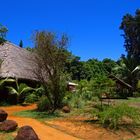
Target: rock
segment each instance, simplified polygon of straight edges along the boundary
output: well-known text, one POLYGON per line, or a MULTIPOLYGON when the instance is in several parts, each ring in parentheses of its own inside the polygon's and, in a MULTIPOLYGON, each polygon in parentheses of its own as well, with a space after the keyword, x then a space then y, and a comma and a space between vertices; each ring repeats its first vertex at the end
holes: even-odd
POLYGON ((70 107, 66 106, 65 105, 62 109, 63 112, 66 113, 70 113, 70 107))
POLYGON ((24 126, 22 127, 18 130, 18 132, 16 138, 13 140, 39 140, 38 136, 37 135, 31 126, 24 126))
POLYGON ((9 132, 7 131, 12 131, 16 130, 16 129, 18 125, 15 121, 11 120, 6 120, 2 122, 1 122, 0 126, 0 130, 3 131, 9 132))
POLYGON ((0 122, 1 122, 5 121, 8 115, 7 112, 3 111, 5 110, 0 109, 0 122))

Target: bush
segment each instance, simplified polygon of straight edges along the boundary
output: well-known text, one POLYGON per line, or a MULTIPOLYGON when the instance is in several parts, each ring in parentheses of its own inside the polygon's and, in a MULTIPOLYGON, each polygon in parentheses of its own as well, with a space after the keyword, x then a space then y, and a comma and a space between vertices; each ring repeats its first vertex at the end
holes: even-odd
POLYGON ((28 103, 33 103, 37 102, 39 97, 35 94, 35 92, 33 92, 33 93, 28 95, 25 99, 25 102, 28 103))
POLYGON ((75 91, 77 92, 71 93, 66 96, 65 97, 63 102, 66 103, 63 105, 67 105, 71 107, 72 108, 83 108, 85 105, 85 100, 82 95, 82 92, 81 95, 79 91, 75 91))
POLYGON ((47 97, 46 96, 42 96, 37 104, 37 110, 40 111, 46 111, 50 110, 50 103, 47 97))
POLYGON ((140 97, 140 92, 134 92, 133 95, 133 97, 140 97))
POLYGON ((0 101, 0 106, 7 106, 11 105, 11 104, 5 101, 0 101))
POLYGON ((97 114, 102 125, 110 128, 114 128, 114 129, 118 128, 119 124, 121 124, 124 120, 124 118, 126 118, 132 121, 130 122, 133 124, 137 124, 139 122, 140 118, 139 119, 140 113, 140 112, 137 108, 131 107, 126 104, 119 104, 121 105, 113 106, 109 106, 108 108, 104 108, 102 112, 98 112, 97 114))

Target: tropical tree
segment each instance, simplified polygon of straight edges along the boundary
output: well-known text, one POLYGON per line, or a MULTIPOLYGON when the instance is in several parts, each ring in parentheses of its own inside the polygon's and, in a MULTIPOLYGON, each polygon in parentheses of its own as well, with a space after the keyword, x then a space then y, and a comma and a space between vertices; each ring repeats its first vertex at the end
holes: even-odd
POLYGON ((6 41, 5 37, 6 39, 6 34, 8 31, 8 29, 4 26, 0 24, 0 44, 2 44, 6 41))
POLYGON ((40 81, 45 90, 45 94, 47 97, 51 106, 53 112, 58 108, 60 107, 65 94, 66 84, 64 71, 65 63, 67 59, 66 51, 67 47, 68 40, 67 36, 63 34, 60 38, 57 37, 55 33, 44 31, 37 31, 34 36, 35 48, 34 54, 35 53, 36 53, 35 58, 36 68, 34 71, 34 72, 36 76, 40 81))
POLYGON ((102 106, 102 97, 105 96, 107 97, 105 98, 109 98, 114 95, 115 83, 115 82, 106 76, 101 75, 95 78, 95 79, 90 82, 90 85, 92 90, 94 94, 94 96, 97 96, 101 102, 101 108, 102 106))
POLYGON ((19 45, 19 47, 23 48, 23 42, 24 41, 20 40, 19 45))
POLYGON ((117 64, 114 60, 107 58, 105 58, 105 60, 104 58, 102 62, 106 72, 110 73, 108 74, 114 73, 113 69, 117 66, 117 64))
MULTIPOLYGON (((133 87, 135 91, 137 83, 140 78, 140 72, 138 71, 140 63, 140 11, 138 8, 135 13, 135 15, 127 14, 123 17, 121 24, 120 29, 124 31, 124 33, 123 35, 125 40, 124 45, 125 48, 127 53, 127 57, 124 58, 123 61, 126 67, 124 68, 128 68, 127 71, 128 74, 127 79, 133 87)), ((126 75, 125 71, 123 75, 126 75)))
POLYGON ((80 61, 80 57, 72 55, 71 54, 71 58, 67 59, 65 66, 65 71, 71 75, 72 80, 78 80, 79 81, 83 79, 87 79, 87 73, 85 65, 84 67, 85 63, 86 62, 80 61))
POLYGON ((139 67, 138 65, 137 67, 137 61, 136 63, 135 58, 133 58, 128 55, 126 56, 122 55, 121 59, 118 61, 118 65, 114 68, 114 71, 116 71, 116 75, 120 78, 124 80, 126 82, 132 86, 134 91, 136 90, 136 86, 138 81, 140 77, 140 75, 138 71, 139 67))
POLYGON ((137 63, 138 66, 140 63, 140 11, 139 9, 137 10, 136 11, 134 16, 129 14, 126 14, 123 18, 121 24, 120 29, 124 31, 123 38, 124 36, 125 41, 124 46, 128 54, 131 58, 135 59, 135 60, 137 63))

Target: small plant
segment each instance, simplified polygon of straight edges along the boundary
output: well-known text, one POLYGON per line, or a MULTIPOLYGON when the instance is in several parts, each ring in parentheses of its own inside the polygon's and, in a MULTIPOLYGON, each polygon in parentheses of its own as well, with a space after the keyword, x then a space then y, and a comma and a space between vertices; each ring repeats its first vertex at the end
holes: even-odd
POLYGON ((46 96, 42 96, 37 104, 37 110, 40 111, 46 111, 50 110, 50 106, 51 106, 49 101, 47 97, 46 96))
POLYGON ((132 125, 133 124, 137 124, 140 120, 139 115, 140 117, 140 112, 137 108, 131 107, 126 104, 119 104, 121 105, 114 106, 110 106, 106 108, 105 107, 103 111, 99 111, 97 114, 98 117, 100 122, 101 122, 102 125, 113 129, 119 128, 118 127, 121 123, 122 125, 123 120, 124 122, 126 118, 127 119, 131 120, 132 125))
POLYGON ((34 92, 32 93, 27 96, 26 95, 25 102, 28 103, 33 103, 37 102, 39 97, 35 94, 37 92, 34 92))
POLYGON ((16 79, 16 88, 12 87, 13 86, 8 86, 7 89, 8 89, 10 94, 15 94, 17 98, 17 103, 20 103, 24 101, 22 100, 21 100, 24 95, 25 97, 25 93, 29 92, 30 91, 34 91, 34 89, 28 86, 24 83, 18 84, 18 82, 16 79))

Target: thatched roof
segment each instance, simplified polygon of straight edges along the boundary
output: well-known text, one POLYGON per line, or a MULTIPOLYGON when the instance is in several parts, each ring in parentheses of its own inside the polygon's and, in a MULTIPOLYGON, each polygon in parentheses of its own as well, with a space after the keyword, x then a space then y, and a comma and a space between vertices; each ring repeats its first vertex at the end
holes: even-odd
POLYGON ((32 53, 23 48, 21 48, 11 43, 7 42, 3 44, 5 45, 0 45, 0 59, 2 59, 1 69, 0 73, 0 77, 3 78, 7 77, 14 78, 30 80, 35 80, 37 79, 33 71, 33 70, 35 67, 35 65, 32 58, 33 57, 32 53))
POLYGON ((116 81, 118 83, 124 87, 131 89, 134 88, 132 86, 122 80, 117 77, 113 75, 110 75, 109 78, 111 78, 111 79, 116 81))

